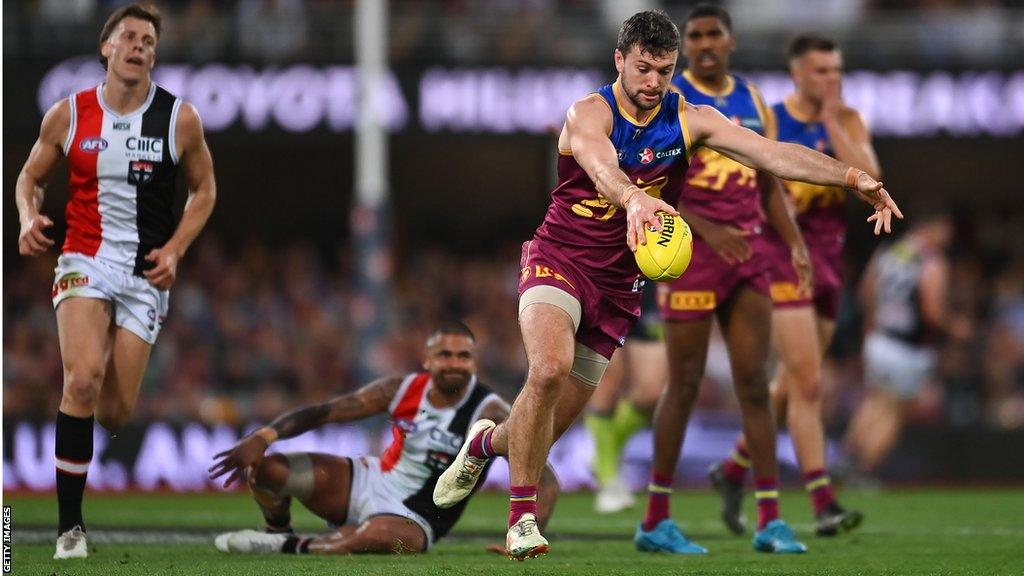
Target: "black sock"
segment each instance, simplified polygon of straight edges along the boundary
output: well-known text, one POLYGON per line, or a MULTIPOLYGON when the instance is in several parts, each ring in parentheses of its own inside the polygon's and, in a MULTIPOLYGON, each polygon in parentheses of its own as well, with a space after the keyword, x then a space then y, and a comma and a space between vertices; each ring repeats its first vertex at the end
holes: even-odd
POLYGON ((58 411, 56 425, 55 457, 56 469, 56 485, 58 498, 59 516, 58 536, 77 525, 85 529, 82 517, 82 502, 86 481, 88 467, 93 455, 93 434, 94 416, 84 418, 74 417, 58 411))
POLYGON ((308 548, 313 538, 302 538, 293 534, 286 539, 282 546, 281 552, 285 554, 303 554, 308 553, 308 548))

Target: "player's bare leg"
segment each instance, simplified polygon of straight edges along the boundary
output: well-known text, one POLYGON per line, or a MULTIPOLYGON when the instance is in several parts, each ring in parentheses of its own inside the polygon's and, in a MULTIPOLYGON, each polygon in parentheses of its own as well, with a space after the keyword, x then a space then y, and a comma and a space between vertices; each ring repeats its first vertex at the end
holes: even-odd
POLYGON ((55 559, 87 557, 87 548, 82 515, 82 502, 88 468, 93 455, 93 431, 94 417, 111 351, 111 339, 112 313, 110 303, 99 299, 75 297, 66 299, 59 304, 56 311, 58 333, 64 376, 63 390, 57 418, 55 451, 57 495, 60 519, 55 559))
POLYGON ((852 419, 846 441, 847 445, 857 457, 858 466, 862 472, 872 473, 882 464, 899 437, 902 428, 903 414, 902 402, 898 397, 887 391, 871 388, 852 419))
POLYGON ((768 297, 748 287, 742 287, 718 310, 719 318, 730 359, 730 363, 743 420, 743 431, 749 446, 755 478, 758 518, 754 544, 756 551, 795 553, 806 551, 806 547, 797 541, 787 526, 778 517, 778 469, 776 455, 776 432, 770 405, 766 367, 769 350, 772 303, 768 297))
POLYGON ((638 549, 644 551, 663 551, 685 554, 704 554, 706 550, 688 540, 671 520, 669 506, 674 475, 685 435, 686 426, 693 409, 705 368, 712 317, 697 320, 665 322, 668 351, 668 383, 661 395, 654 412, 654 454, 646 515, 637 532, 635 542, 638 549))
POLYGON ((343 525, 337 531, 323 536, 303 538, 291 534, 290 501, 297 500, 318 517, 334 524, 342 525, 347 519, 352 471, 349 459, 323 454, 309 453, 269 454, 255 468, 248 480, 255 499, 264 515, 269 529, 265 532, 246 530, 223 534, 217 538, 216 546, 224 552, 345 554, 356 553, 416 553, 426 550, 426 535, 420 526, 406 518, 392 515, 376 516, 357 526, 343 525))
POLYGON ((108 362, 97 408, 96 417, 100 424, 111 433, 116 433, 127 423, 137 400, 144 372, 148 364, 152 345, 125 328, 115 328, 113 334, 112 351, 108 362))
POLYGON ((508 522, 507 550, 512 557, 521 558, 539 555, 548 552, 548 542, 541 536, 536 525, 536 498, 539 479, 555 437, 555 406, 569 383, 575 348, 575 330, 571 316, 559 307, 545 303, 536 303, 524 308, 520 315, 520 324, 529 366, 526 382, 513 404, 506 424, 510 478, 510 512, 508 522))

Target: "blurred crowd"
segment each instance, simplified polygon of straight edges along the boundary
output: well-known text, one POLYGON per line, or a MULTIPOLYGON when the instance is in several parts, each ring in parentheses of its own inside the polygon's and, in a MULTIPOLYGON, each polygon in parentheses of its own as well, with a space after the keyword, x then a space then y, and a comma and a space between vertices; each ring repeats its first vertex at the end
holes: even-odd
MULTIPOLYGON (((273 244, 252 240, 231 245, 206 230, 183 262, 171 298, 171 311, 153 353, 134 418, 141 421, 162 420, 240 423, 269 420, 284 410, 303 403, 318 402, 356 387, 354 366, 361 349, 353 322, 353 259, 349 245, 329 250, 300 242, 273 244)), ((915 401, 910 420, 919 424, 1024 429, 1024 259, 1000 249, 987 250, 984 246, 1006 246, 998 239, 1016 224, 989 219, 978 242, 967 247, 959 243, 952 255, 951 310, 962 338, 944 343, 940 374, 915 401)), ((518 244, 484 256, 459 256, 446 249, 418 247, 397 266, 384 333, 369 364, 373 374, 401 374, 421 366, 424 339, 434 322, 450 318, 464 319, 478 335, 480 375, 511 400, 521 384, 526 368, 516 316, 518 244)), ((37 260, 10 258, 5 262, 3 284, 3 357, 4 417, 52 419, 58 403, 62 379, 54 316, 49 298, 55 254, 37 260)), ((827 420, 834 429, 842 426, 862 394, 857 305, 849 296, 843 303, 837 340, 826 366, 827 420)), ((736 415, 727 358, 720 338, 715 337, 698 409, 736 415)))
MULTIPOLYGON (((1015 0, 727 0, 721 3, 731 10, 743 48, 735 56, 737 66, 779 66, 785 41, 796 32, 814 29, 837 37, 846 49, 849 65, 869 68, 884 60, 890 67, 1015 66, 1014 57, 1024 51, 1024 37, 1019 32, 1024 21, 1024 1, 1015 0), (863 42, 865 29, 871 30, 871 42, 863 42)), ((478 63, 543 64, 551 65, 604 63, 617 27, 633 12, 649 8, 663 8, 681 22, 694 0, 394 0, 390 4, 391 62, 461 65, 478 63)), ((355 0, 167 0, 157 2, 166 18, 160 58, 171 61, 239 60, 270 64, 286 61, 351 62, 354 56, 352 36, 355 0)), ((4 3, 4 51, 7 56, 65 57, 93 51, 103 19, 126 0, 36 0, 4 3)))

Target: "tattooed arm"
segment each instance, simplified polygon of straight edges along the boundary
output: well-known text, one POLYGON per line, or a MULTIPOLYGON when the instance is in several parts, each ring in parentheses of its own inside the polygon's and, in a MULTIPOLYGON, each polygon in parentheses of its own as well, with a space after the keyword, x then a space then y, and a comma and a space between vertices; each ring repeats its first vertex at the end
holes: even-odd
POLYGON ((325 403, 303 407, 282 415, 265 427, 259 429, 241 440, 232 448, 216 455, 214 464, 209 470, 211 480, 229 474, 224 483, 225 488, 240 478, 244 471, 260 461, 269 445, 279 439, 291 438, 329 423, 338 423, 361 419, 386 411, 401 384, 401 378, 390 377, 376 380, 353 393, 337 397, 325 403))

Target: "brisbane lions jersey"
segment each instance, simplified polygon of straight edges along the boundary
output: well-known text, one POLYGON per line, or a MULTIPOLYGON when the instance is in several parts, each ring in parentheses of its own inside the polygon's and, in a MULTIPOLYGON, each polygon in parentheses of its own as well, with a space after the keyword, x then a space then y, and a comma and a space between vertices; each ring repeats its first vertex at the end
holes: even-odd
POLYGON ((66 208, 67 233, 62 253, 80 253, 129 270, 137 276, 153 264, 143 260, 149 251, 162 246, 170 239, 177 225, 172 209, 178 160, 175 141, 175 126, 182 101, 152 82, 146 102, 138 109, 124 115, 114 112, 104 101, 101 85, 70 96, 70 128, 63 148, 70 165, 70 198, 66 208))
POLYGON ((406 507, 426 519, 434 530, 436 539, 444 536, 459 518, 469 499, 464 500, 452 508, 442 509, 433 504, 433 493, 437 480, 459 453, 469 427, 477 420, 483 407, 498 397, 473 376, 462 399, 455 405, 443 408, 433 407, 428 398, 428 391, 433 384, 429 373, 414 373, 406 376, 388 409, 392 422, 393 441, 380 458, 380 465, 385 481, 390 482, 404 498, 403 502, 406 507))

